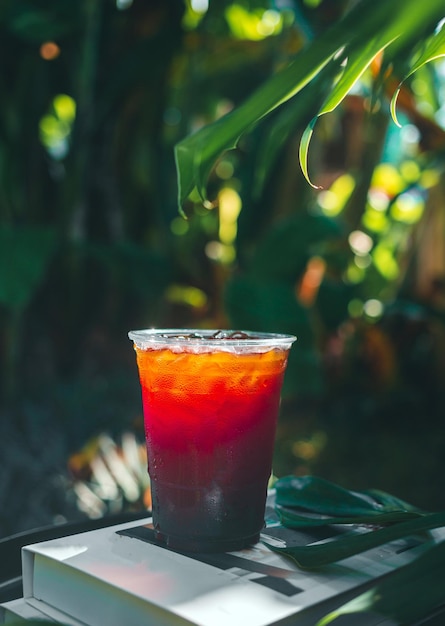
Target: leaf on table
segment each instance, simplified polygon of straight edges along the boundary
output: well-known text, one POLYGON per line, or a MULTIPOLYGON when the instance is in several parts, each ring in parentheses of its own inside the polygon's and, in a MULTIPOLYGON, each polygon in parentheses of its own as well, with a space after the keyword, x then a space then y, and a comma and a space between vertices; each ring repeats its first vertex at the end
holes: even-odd
POLYGON ((323 515, 325 524, 338 523, 377 523, 385 521, 395 521, 409 517, 425 515, 424 511, 392 495, 380 490, 353 491, 342 487, 325 479, 314 476, 297 477, 293 476, 287 476, 279 479, 275 484, 277 511, 283 519, 283 525, 299 525, 306 519, 309 526, 311 521, 319 520, 316 524, 320 525, 323 515), (285 510, 281 507, 292 508, 285 510))
POLYGON ((377 529, 358 534, 352 533, 321 543, 315 543, 303 546, 281 547, 272 545, 263 539, 264 543, 271 549, 281 554, 291 557, 299 567, 307 569, 322 567, 380 546, 390 542, 426 531, 445 526, 445 512, 426 514, 424 516, 377 529))
POLYGON ((340 516, 336 517, 318 514, 312 514, 305 511, 298 511, 276 506, 276 511, 283 526, 290 528, 312 527, 336 524, 366 524, 381 525, 398 522, 419 517, 420 514, 404 510, 391 512, 381 512, 383 513, 373 512, 357 516, 340 516))
POLYGON ((318 622, 316 626, 326 626, 342 615, 365 612, 373 612, 391 619, 395 619, 400 624, 414 623, 423 618, 445 603, 445 541, 442 541, 410 563, 401 567, 390 576, 377 583, 374 587, 327 615, 318 622))

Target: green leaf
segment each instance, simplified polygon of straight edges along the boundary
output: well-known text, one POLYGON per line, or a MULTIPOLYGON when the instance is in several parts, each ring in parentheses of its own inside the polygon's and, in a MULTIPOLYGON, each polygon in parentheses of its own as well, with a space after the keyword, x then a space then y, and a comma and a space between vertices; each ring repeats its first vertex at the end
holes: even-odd
POLYGON ((313 116, 315 102, 317 109, 331 90, 332 82, 339 70, 339 62, 333 62, 328 65, 322 75, 316 76, 296 98, 292 98, 276 112, 275 117, 264 129, 261 144, 257 153, 255 169, 255 182, 253 188, 253 192, 256 199, 261 197, 265 180, 281 149, 292 133, 298 129, 302 120, 309 119, 313 116))
MULTIPOLYGON (((331 61, 340 50, 344 58, 351 54, 353 60, 348 71, 344 73, 342 81, 333 87, 333 95, 322 105, 321 110, 337 106, 347 92, 347 87, 355 82, 379 50, 391 44, 392 54, 415 45, 420 37, 430 33, 443 14, 443 0, 433 0, 419 5, 418 0, 392 0, 391 4, 384 0, 361 0, 346 15, 300 51, 286 68, 273 76, 242 104, 227 115, 184 139, 175 146, 175 157, 178 181, 178 200, 180 208, 192 192, 197 192, 203 202, 207 202, 206 186, 208 178, 219 157, 227 150, 235 148, 242 134, 249 130, 270 112, 298 94, 319 74, 328 70, 331 61)), ((300 157, 307 174, 307 151, 311 134, 309 130, 305 135, 300 157)), ((314 103, 314 109, 318 108, 318 103, 314 103)), ((299 120, 305 124, 307 120, 299 120)))
POLYGON ((364 41, 355 48, 348 51, 348 57, 344 69, 323 105, 318 112, 317 116, 313 118, 303 134, 299 151, 300 164, 304 175, 309 184, 315 188, 319 188, 312 183, 308 171, 308 152, 310 143, 316 122, 320 116, 333 111, 344 99, 354 85, 360 78, 378 54, 382 52, 390 43, 390 41, 382 41, 384 37, 378 36, 368 41, 364 41))
POLYGON ((372 511, 381 510, 376 504, 366 498, 358 492, 352 492, 324 479, 313 476, 296 477, 292 476, 286 476, 278 480, 275 485, 276 493, 276 504, 283 506, 294 506, 322 514, 331 515, 358 515, 372 511))
MULTIPOLYGON (((302 49, 293 61, 279 73, 275 74, 261 86, 241 105, 215 122, 206 126, 179 142, 175 147, 175 157, 178 179, 178 198, 180 206, 196 189, 204 202, 207 202, 206 187, 207 178, 220 155, 225 151, 235 148, 241 135, 272 111, 296 95, 317 76, 322 69, 326 67, 338 51, 351 36, 357 16, 357 11, 352 11, 345 19, 328 30, 313 43, 302 49)), ((364 12, 368 15, 366 30, 382 17, 369 0, 364 0, 363 4, 368 5, 364 12)), ((331 72, 331 67, 326 71, 331 72)))
POLYGON ((364 493, 369 495, 381 503, 386 509, 391 510, 405 510, 410 512, 414 512, 421 513, 422 511, 418 508, 397 497, 382 490, 376 489, 371 489, 363 492, 364 493))
POLYGON ((397 117, 396 106, 397 108, 397 101, 403 82, 412 75, 419 69, 427 63, 445 56, 445 26, 443 23, 442 26, 429 38, 425 44, 422 52, 412 67, 410 71, 399 84, 391 99, 390 105, 390 109, 393 120, 400 128, 401 126, 397 117))
POLYGON ((358 534, 346 534, 327 542, 312 544, 304 546, 280 547, 272 545, 263 539, 270 549, 290 557, 296 562, 299 567, 308 569, 322 567, 396 540, 403 538, 428 530, 445 526, 445 511, 426 515, 422 517, 402 522, 386 527, 358 534))
POLYGON ((299 155, 300 165, 304 176, 309 183, 313 188, 317 189, 320 188, 311 182, 308 170, 308 156, 309 146, 318 117, 314 117, 304 131, 302 137, 299 148, 299 155))
POLYGON ((445 556, 445 542, 443 541, 431 548, 412 562, 402 567, 367 591, 326 616, 318 622, 317 626, 326 626, 342 615, 370 611, 394 620, 402 624, 413 623, 423 618, 442 605, 445 599, 444 586, 445 556))
POLYGON ((206 126, 184 139, 175 146, 175 159, 178 176, 178 198, 180 206, 195 189, 203 201, 207 203, 206 183, 212 169, 221 154, 236 147, 240 136, 271 111, 300 91, 320 70, 330 59, 336 50, 330 42, 326 42, 315 50, 302 51, 303 59, 299 59, 299 63, 293 62, 281 72, 275 75, 255 92, 246 102, 212 124, 206 126))
POLYGON ((293 525, 292 520, 298 521, 302 518, 309 519, 307 514, 314 513, 337 521, 331 522, 327 520, 323 523, 360 523, 367 521, 360 518, 366 517, 375 521, 382 515, 395 514, 403 517, 407 514, 411 517, 425 514, 425 512, 394 496, 378 490, 356 491, 348 490, 322 478, 314 476, 306 476, 300 477, 288 476, 279 479, 275 484, 276 494, 276 504, 280 507, 295 507, 297 511, 294 516, 292 511, 284 511, 280 509, 280 513, 289 525, 293 525), (340 521, 340 518, 348 519, 346 522, 340 521))
POLYGON ((276 511, 279 516, 281 523, 285 526, 291 528, 317 527, 335 524, 373 524, 380 525, 398 522, 416 517, 422 514, 402 510, 391 512, 372 512, 352 517, 348 516, 331 516, 319 514, 312 514, 305 511, 296 511, 280 507, 276 507, 276 511))

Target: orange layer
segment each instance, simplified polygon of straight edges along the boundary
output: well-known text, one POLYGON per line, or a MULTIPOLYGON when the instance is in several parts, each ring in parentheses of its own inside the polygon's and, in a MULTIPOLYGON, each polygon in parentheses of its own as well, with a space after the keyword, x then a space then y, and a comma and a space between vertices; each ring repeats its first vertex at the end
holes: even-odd
POLYGON ((198 354, 185 352, 175 353, 168 349, 162 350, 140 350, 136 347, 137 360, 141 382, 143 386, 153 391, 159 388, 173 388, 193 391, 194 394, 207 393, 216 381, 226 381, 226 386, 231 389, 245 389, 251 387, 255 388, 261 380, 274 378, 282 374, 286 366, 287 358, 287 352, 283 350, 273 350, 263 353, 234 354, 227 352, 218 352, 198 354))

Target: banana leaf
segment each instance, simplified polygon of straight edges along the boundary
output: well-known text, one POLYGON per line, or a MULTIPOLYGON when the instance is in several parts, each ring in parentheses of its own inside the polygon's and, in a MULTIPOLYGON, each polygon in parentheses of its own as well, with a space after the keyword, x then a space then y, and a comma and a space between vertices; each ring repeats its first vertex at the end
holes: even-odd
POLYGON ((364 524, 381 525, 398 522, 419 517, 419 514, 414 513, 407 511, 399 511, 384 513, 371 513, 353 517, 343 516, 336 517, 318 514, 312 514, 305 511, 299 512, 280 507, 276 507, 276 511, 283 526, 290 528, 315 527, 336 524, 364 524))
MULTIPOLYGON (((328 542, 299 547, 281 548, 270 545, 271 549, 283 553, 295 560, 299 566, 307 569, 321 567, 387 543, 445 525, 445 512, 431 514, 416 507, 393 495, 380 490, 350 491, 320 478, 308 476, 304 477, 283 477, 276 482, 276 509, 283 525, 293 528, 347 523, 352 524, 370 523, 376 525, 393 523, 377 530, 365 530, 359 534, 345 534, 328 542)), ((413 562, 401 568, 369 590, 323 618, 316 626, 326 626, 343 614, 370 612, 395 620, 400 624, 408 624, 429 614, 445 602, 445 541, 431 547, 413 562)))
POLYGON ((271 549, 293 559, 300 568, 311 569, 325 566, 396 540, 437 528, 445 526, 445 512, 427 514, 422 517, 405 521, 375 530, 370 530, 359 534, 349 533, 323 543, 315 543, 303 546, 284 547, 273 545, 263 538, 263 542, 271 549))
POLYGON ((282 523, 287 527, 318 526, 330 524, 381 524, 400 521, 425 515, 426 512, 392 495, 380 490, 351 491, 324 479, 314 476, 295 477, 288 476, 280 479, 275 483, 276 497, 276 509, 282 523))

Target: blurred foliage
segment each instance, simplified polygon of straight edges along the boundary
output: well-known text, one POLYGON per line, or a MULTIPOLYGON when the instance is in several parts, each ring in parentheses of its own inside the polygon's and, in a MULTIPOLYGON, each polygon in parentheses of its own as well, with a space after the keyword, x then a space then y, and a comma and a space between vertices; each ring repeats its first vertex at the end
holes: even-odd
MULTIPOLYGON (((298 50, 296 55, 270 77, 244 102, 219 119, 187 137, 175 146, 178 174, 179 202, 183 203, 190 196, 197 192, 205 203, 207 199, 207 180, 219 155, 226 150, 236 147, 243 134, 284 103, 293 100, 301 105, 299 110, 294 112, 294 122, 303 126, 308 113, 313 119, 307 124, 300 142, 300 164, 305 177, 309 183, 308 162, 308 147, 318 118, 335 110, 342 102, 357 82, 370 67, 374 76, 371 85, 370 109, 374 108, 388 81, 392 83, 391 113, 397 123, 396 104, 404 82, 418 70, 431 61, 445 55, 445 29, 440 21, 443 17, 443 6, 440 0, 431 0, 427 8, 420 8, 416 0, 394 0, 391 4, 369 0, 350 3, 350 7, 312 40, 298 50)), ((290 128, 288 118, 285 125, 290 128)), ((279 119, 279 130, 283 126, 279 119)))
MULTIPOLYGON (((410 0, 401 14, 417 43, 409 64, 388 64, 377 56, 363 57, 356 83, 347 73, 332 111, 324 111, 346 57, 322 63, 347 34, 350 51, 357 51, 391 8, 386 1, 319 0, 251 1, 145 0, 37 0, 7 0, 0 5, 0 318, 1 402, 49 403, 58 420, 66 420, 74 449, 109 424, 111 430, 133 426, 135 414, 123 415, 118 376, 136 381, 137 373, 126 330, 138 327, 234 327, 295 333, 299 337, 290 357, 277 442, 276 474, 317 472, 351 488, 370 485, 387 489, 428 508, 445 502, 442 488, 444 440, 445 189, 443 171, 445 74, 436 0, 418 23, 410 0), (174 148, 188 141, 200 146, 206 158, 204 204, 196 191, 182 204, 187 220, 179 214, 174 148), (223 125, 245 106, 243 134, 234 150, 220 152, 206 140, 209 128, 217 128, 218 147, 234 144, 223 125), (311 188, 299 166, 301 138, 320 112, 307 153, 310 176, 320 189, 311 188), (402 78, 418 66, 399 88, 396 110, 400 128, 391 118, 390 101, 402 78), (432 36, 438 46, 435 60, 422 65, 422 41, 429 59, 432 36), (300 81, 305 87, 290 97, 290 80, 300 81), (312 71, 314 60, 323 65, 323 72, 312 71)), ((404 52, 396 47, 389 59, 401 61, 404 52)), ((188 161, 188 175, 195 176, 197 163, 188 161)))

